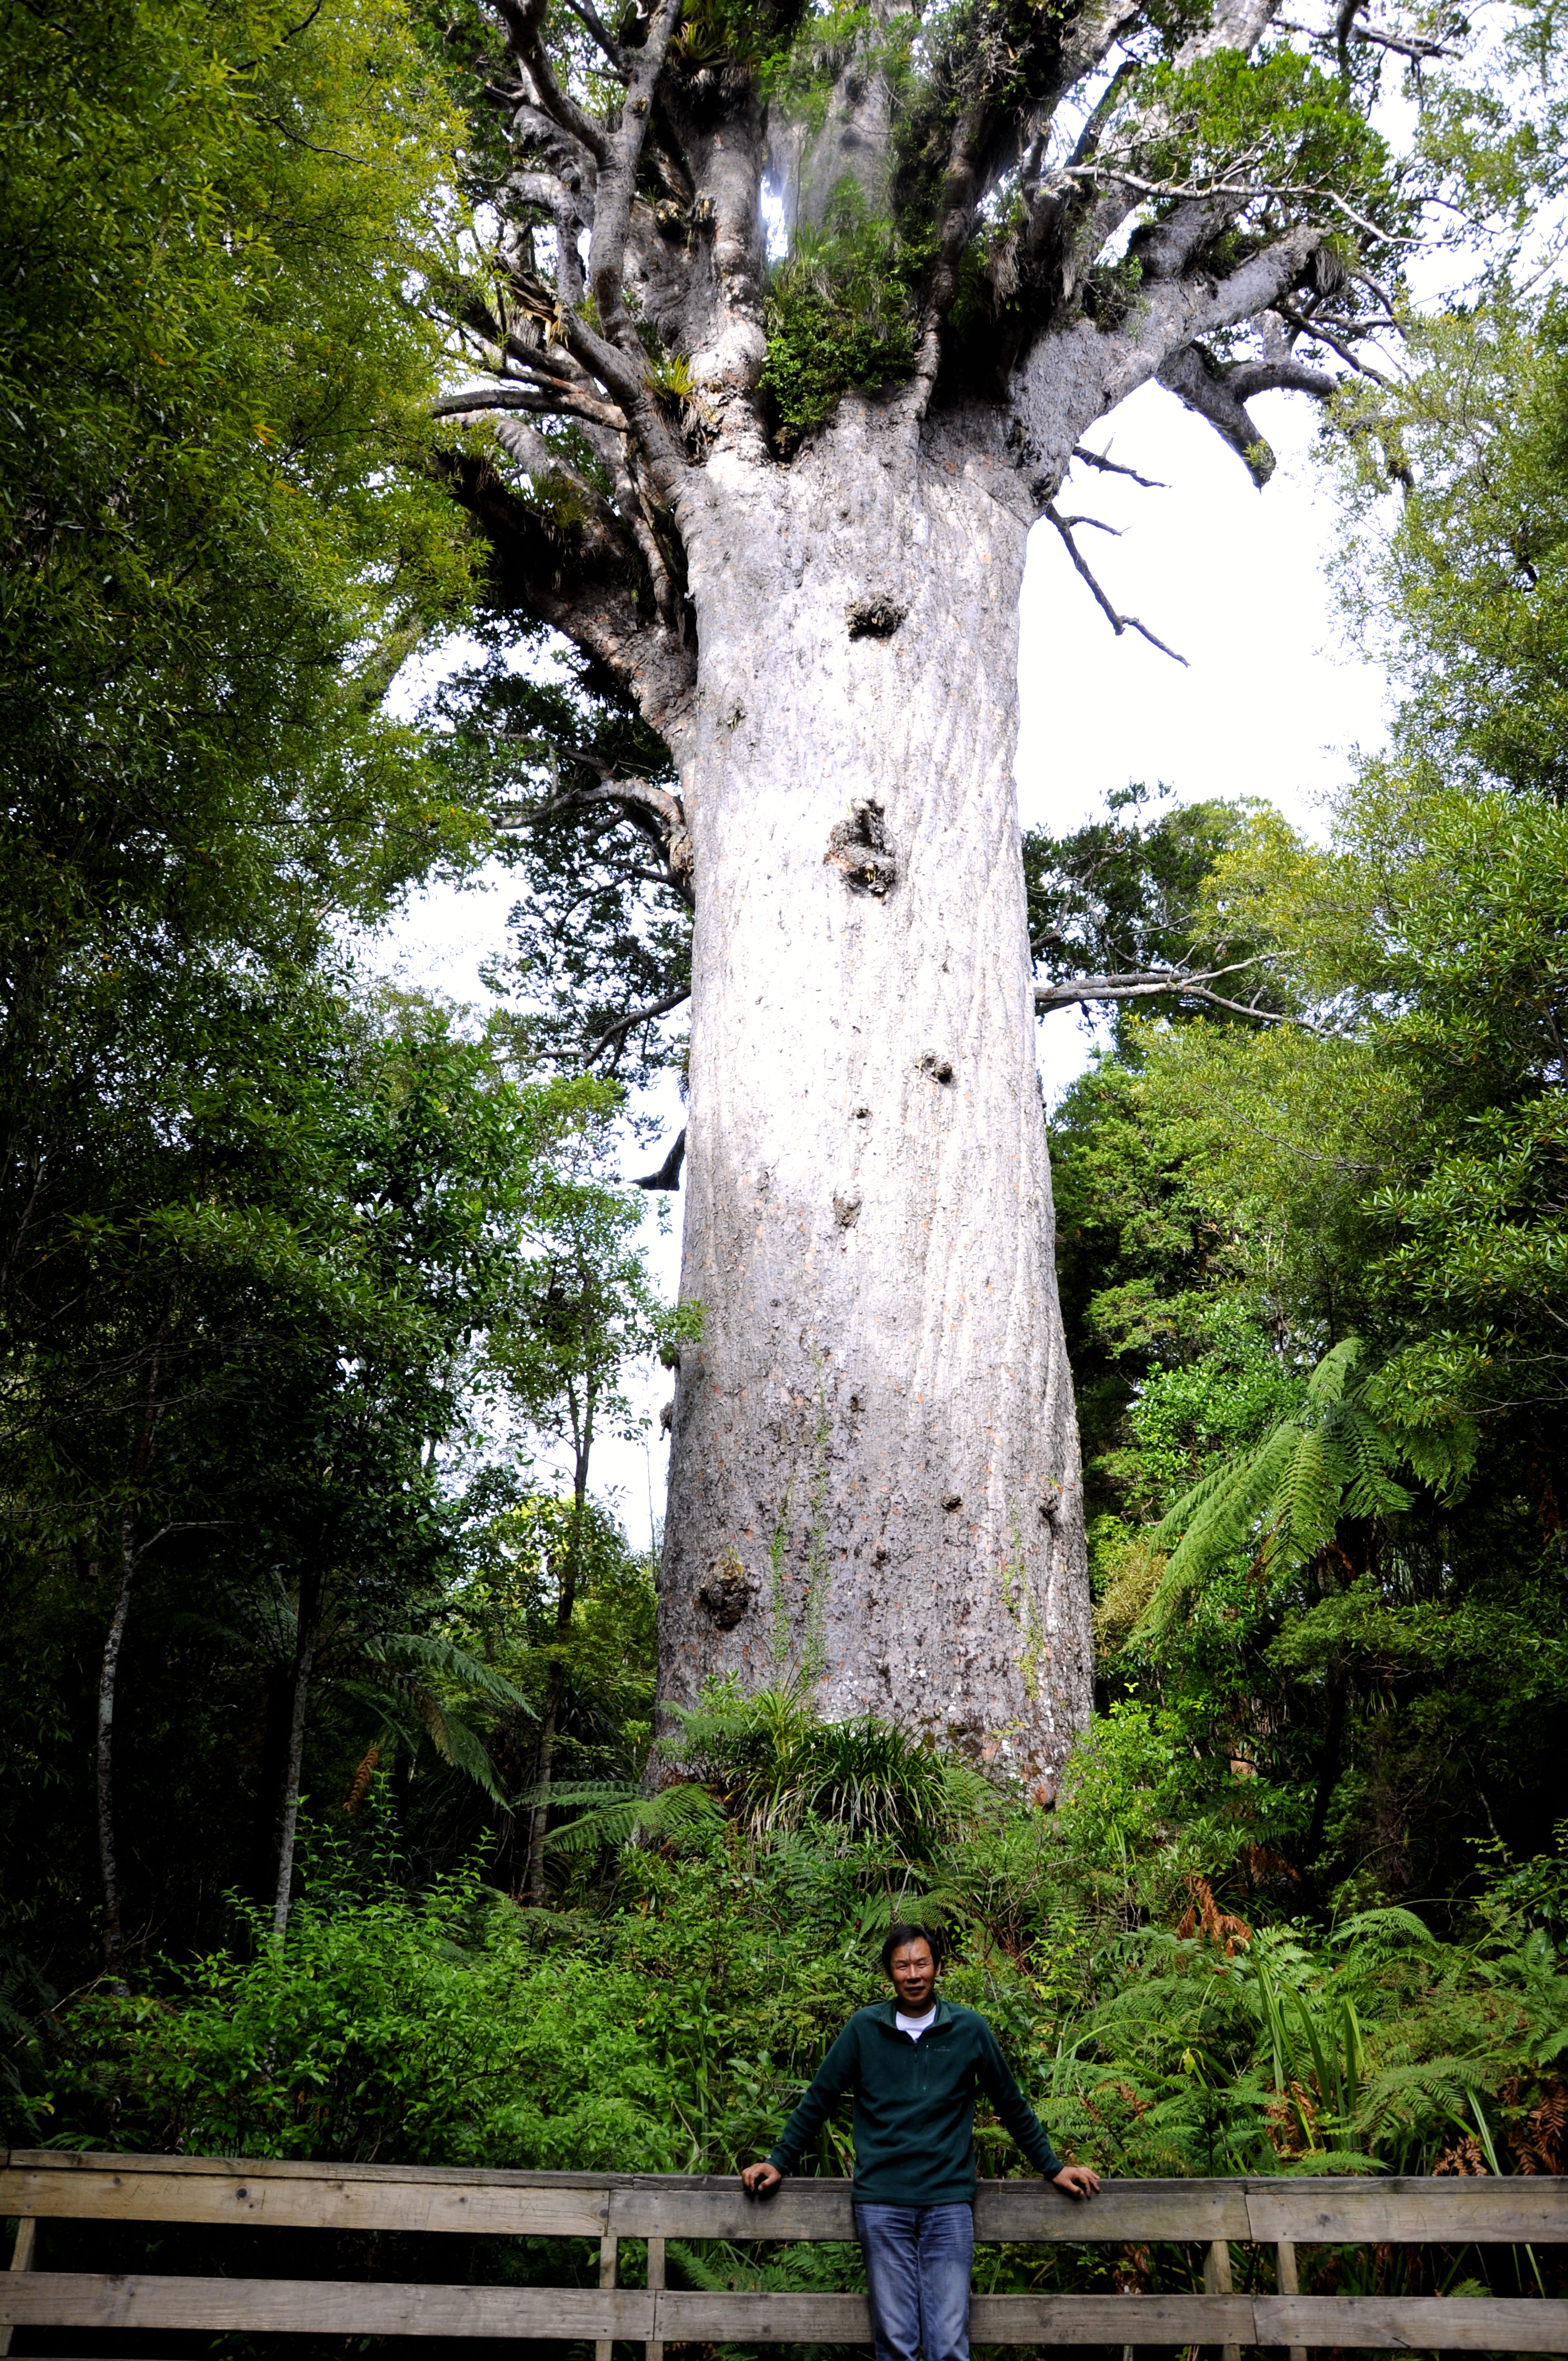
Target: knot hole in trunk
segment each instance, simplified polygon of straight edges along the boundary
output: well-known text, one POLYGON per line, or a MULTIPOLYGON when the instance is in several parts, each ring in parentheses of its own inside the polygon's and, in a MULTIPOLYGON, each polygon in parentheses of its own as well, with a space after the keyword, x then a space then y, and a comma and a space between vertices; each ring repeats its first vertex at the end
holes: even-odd
POLYGON ((878 899, 884 898, 898 881, 897 853, 886 827, 883 807, 872 799, 857 799, 850 804, 848 816, 832 829, 824 863, 837 868, 851 890, 878 899))
POLYGON ((846 609, 848 634, 852 641, 866 638, 884 639, 893 637, 907 615, 907 608, 883 593, 850 603, 846 609))

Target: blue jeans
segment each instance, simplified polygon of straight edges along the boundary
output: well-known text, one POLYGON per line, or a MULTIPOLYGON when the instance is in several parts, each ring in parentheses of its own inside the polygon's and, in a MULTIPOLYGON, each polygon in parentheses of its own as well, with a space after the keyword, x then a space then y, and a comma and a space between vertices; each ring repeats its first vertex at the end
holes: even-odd
POLYGON ((969 2361, 969 2318, 973 2235, 972 2209, 967 2202, 918 2205, 857 2203, 853 2210, 867 2271, 876 2361, 915 2361, 918 2352, 926 2361, 969 2361))

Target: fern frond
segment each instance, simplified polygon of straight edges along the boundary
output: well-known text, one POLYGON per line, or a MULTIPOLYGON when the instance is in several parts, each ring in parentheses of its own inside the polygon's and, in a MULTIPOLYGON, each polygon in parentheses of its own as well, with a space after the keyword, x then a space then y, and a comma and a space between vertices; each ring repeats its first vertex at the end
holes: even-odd
POLYGON ((1293 1422, 1286 1422, 1244 1459, 1230 1463, 1223 1489, 1216 1484, 1170 1559, 1165 1573, 1133 1636, 1152 1638, 1168 1627, 1184 1598, 1234 1554, 1249 1543, 1300 1443, 1302 1430, 1293 1422))
POLYGON ((1216 1493, 1227 1488, 1244 1474, 1255 1454, 1232 1455, 1205 1475, 1177 1501, 1149 1536, 1150 1547, 1162 1550, 1173 1547, 1187 1530, 1197 1512, 1207 1505, 1216 1493))
POLYGON ((445 1640, 422 1633, 387 1634, 367 1644, 363 1653, 367 1660, 398 1670, 422 1670, 440 1674, 473 1694, 537 1719, 533 1706, 512 1683, 480 1659, 445 1640))
POLYGON ((1351 1371, 1363 1351, 1360 1338, 1351 1336, 1341 1340, 1318 1364, 1308 1381, 1307 1397, 1309 1404, 1315 1406, 1339 1401, 1344 1397, 1351 1371))
POLYGON ((1293 1567, 1306 1563, 1328 1543, 1337 1522, 1343 1488, 1340 1465, 1332 1436, 1321 1426, 1301 1432, 1297 1448, 1282 1472, 1270 1509, 1271 1530, 1263 1547, 1264 1565, 1270 1574, 1281 1559, 1293 1567))
POLYGON ((1355 1401, 1339 1407, 1335 1421, 1347 1465, 1348 1480, 1344 1503, 1344 1512, 1356 1516, 1398 1514, 1410 1506, 1411 1496, 1389 1473, 1399 1455, 1398 1446, 1375 1419, 1355 1401))
POLYGON ((563 1784, 535 1791, 518 1799, 520 1807, 528 1808, 543 1802, 580 1812, 578 1817, 548 1832, 545 1844, 566 1853, 614 1848, 638 1839, 663 1840, 709 1834, 723 1827, 722 1807, 706 1787, 691 1781, 669 1784, 650 1796, 632 1785, 609 1783, 563 1784))
POLYGON ((1414 1912, 1398 1905, 1387 1905, 1357 1913, 1335 1929, 1331 1939, 1337 1943, 1365 1945, 1376 1951, 1387 1952, 1405 1946, 1431 1948, 1438 1938, 1414 1912))

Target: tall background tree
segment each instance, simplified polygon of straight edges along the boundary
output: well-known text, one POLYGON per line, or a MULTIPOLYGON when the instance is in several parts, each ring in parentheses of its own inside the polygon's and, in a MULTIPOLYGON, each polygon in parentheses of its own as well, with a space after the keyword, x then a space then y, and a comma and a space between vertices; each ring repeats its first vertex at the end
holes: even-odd
POLYGON ((634 714, 670 748, 679 793, 609 763, 584 807, 660 841, 669 876, 695 898, 683 1290, 708 1307, 702 1344, 681 1355, 661 1606, 665 1696, 689 1704, 708 1675, 772 1679, 781 1568, 830 1713, 897 1708, 978 1747, 992 1734, 1048 1789, 1090 1706, 1091 1663, 1078 1442, 1053 1270, 1050 1184, 1036 1117, 1029 931, 1013 785, 1018 595, 1028 529, 1046 518, 1088 570, 1063 488, 1091 427, 1139 385, 1157 380, 1213 426, 1261 485, 1274 463, 1245 403, 1266 389, 1329 396, 1339 360, 1390 318, 1421 184, 1369 123, 1387 41, 1424 56, 1434 43, 1342 13, 1314 31, 1259 7, 1037 7, 970 0, 920 14, 656 2, 617 16, 506 0, 452 27, 472 61, 474 184, 494 228, 482 265, 448 297, 477 375, 439 406, 470 431, 447 462, 453 487, 489 544, 494 608, 574 643, 605 707, 634 714))

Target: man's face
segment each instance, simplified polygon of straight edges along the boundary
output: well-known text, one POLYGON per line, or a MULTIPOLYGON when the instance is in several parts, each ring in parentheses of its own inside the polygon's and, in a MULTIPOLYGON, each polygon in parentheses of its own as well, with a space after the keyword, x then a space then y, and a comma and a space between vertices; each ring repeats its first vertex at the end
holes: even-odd
POLYGON ((898 1947, 893 1953, 888 1969, 900 2008, 908 2015, 923 2015, 932 2000, 936 1978, 936 1967, 930 1945, 922 1938, 898 1947))

